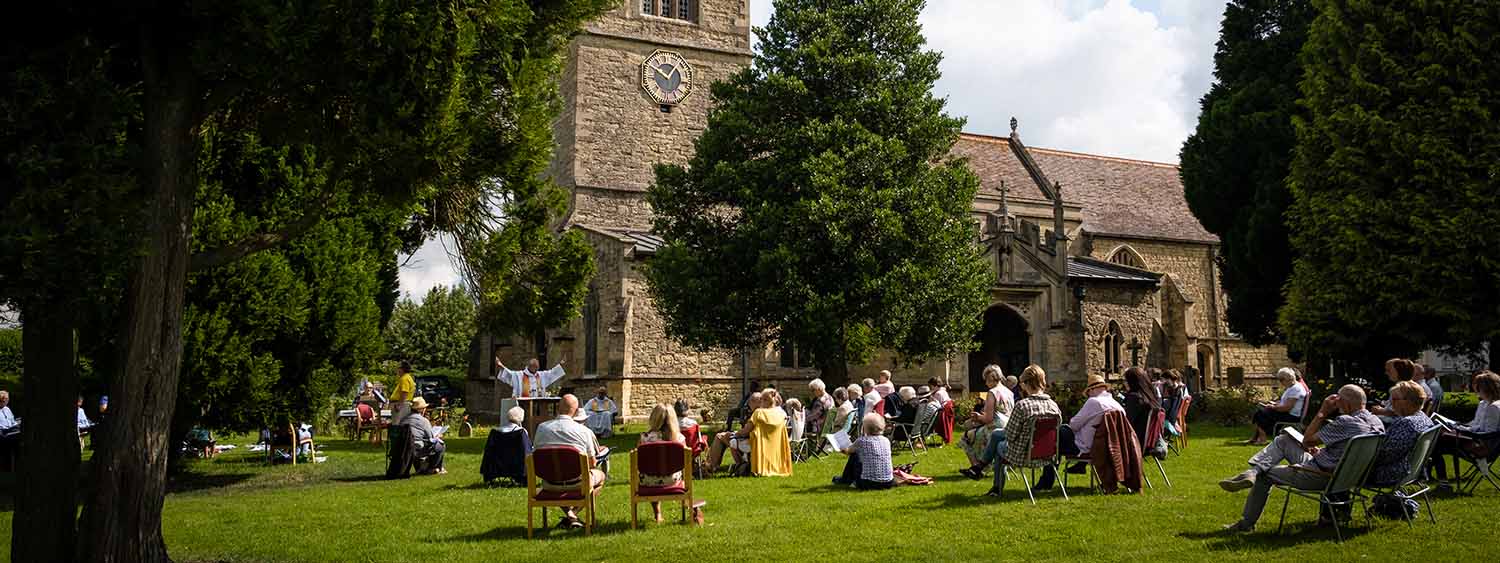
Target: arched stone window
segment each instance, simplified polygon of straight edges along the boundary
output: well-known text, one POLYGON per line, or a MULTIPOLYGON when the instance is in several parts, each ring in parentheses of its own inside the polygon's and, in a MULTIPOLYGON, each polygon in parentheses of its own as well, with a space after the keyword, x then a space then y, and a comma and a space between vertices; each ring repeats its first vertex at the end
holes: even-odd
POLYGON ((1121 330, 1116 321, 1110 320, 1103 341, 1104 369, 1105 373, 1113 374, 1118 373, 1121 362, 1121 350, 1124 338, 1121 330))
POLYGON ((1112 263, 1139 269, 1147 269, 1145 262, 1139 254, 1127 245, 1122 245, 1113 251, 1107 260, 1112 263))
POLYGON ((642 0, 642 13, 659 17, 696 22, 698 17, 698 0, 642 0))

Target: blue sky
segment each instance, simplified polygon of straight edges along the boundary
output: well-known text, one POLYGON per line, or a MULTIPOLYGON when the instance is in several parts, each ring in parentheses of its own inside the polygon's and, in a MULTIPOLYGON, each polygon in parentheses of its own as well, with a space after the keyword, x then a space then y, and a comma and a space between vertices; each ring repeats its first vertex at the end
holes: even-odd
MULTIPOLYGON (((1211 83, 1214 46, 1225 2, 1221 0, 929 0, 921 18, 930 47, 944 52, 943 77, 933 89, 948 100, 948 113, 967 118, 967 132, 1005 135, 1012 115, 1020 121, 1019 132, 1028 145, 1164 162, 1176 162, 1178 149, 1196 124, 1198 101, 1211 83)), ((458 277, 439 240, 427 243, 401 271, 402 292, 418 300, 432 285, 457 283, 458 277)), ((773 14, 770 0, 750 0, 753 25, 764 26, 773 14)))

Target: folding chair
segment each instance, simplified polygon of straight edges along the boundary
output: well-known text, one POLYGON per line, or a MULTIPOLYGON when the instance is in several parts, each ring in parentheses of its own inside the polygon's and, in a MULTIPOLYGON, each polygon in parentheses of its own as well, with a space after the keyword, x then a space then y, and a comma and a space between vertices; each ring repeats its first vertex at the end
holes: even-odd
MULTIPOLYGON (((1387 485, 1367 485, 1365 488, 1377 494, 1390 494, 1403 502, 1421 497, 1422 502, 1426 505, 1432 523, 1436 523, 1428 494, 1430 489, 1426 482, 1424 469, 1443 429, 1442 425, 1434 425, 1431 429, 1419 435, 1408 455, 1408 473, 1395 483, 1387 485), (1408 492, 1410 487, 1420 487, 1420 491, 1408 492)), ((1411 528, 1412 520, 1403 507, 1403 517, 1411 528)))
MULTIPOLYGON (((1338 542, 1342 542, 1343 538, 1334 506, 1352 506, 1356 498, 1366 510, 1367 524, 1369 516, 1365 497, 1359 491, 1372 466, 1384 437, 1380 434, 1364 434, 1350 439, 1337 466, 1329 476, 1328 484, 1321 490, 1302 489, 1279 483, 1273 483, 1272 492, 1278 488, 1287 491, 1277 533, 1282 532, 1290 499, 1293 495, 1318 502, 1320 506, 1320 514, 1325 507, 1329 517, 1333 522, 1338 542)), ((1303 469, 1298 469, 1326 474, 1311 468, 1303 469)))
POLYGON ((586 535, 590 535, 595 523, 596 499, 603 486, 602 482, 591 488, 588 455, 566 446, 550 446, 535 449, 526 459, 528 496, 527 538, 531 539, 534 527, 533 508, 541 507, 543 529, 547 529, 548 523, 547 508, 586 506, 588 518, 584 520, 586 535), (577 481, 577 488, 564 490, 538 490, 538 478, 551 483, 569 483, 577 481))
POLYGON ((1188 445, 1188 433, 1187 414, 1194 398, 1190 395, 1184 398, 1178 407, 1176 419, 1174 423, 1178 431, 1177 435, 1169 442, 1170 450, 1180 456, 1182 451, 1186 449, 1188 445))
POLYGON ((683 520, 686 524, 688 510, 693 504, 693 454, 691 449, 675 442, 646 442, 630 453, 630 481, 631 525, 634 530, 638 522, 638 504, 642 502, 680 502, 683 520), (640 476, 668 477, 680 472, 681 478, 674 483, 662 486, 644 486, 640 484, 640 476))
POLYGON ((1476 451, 1463 447, 1458 448, 1458 457, 1470 462, 1471 466, 1462 476, 1459 480, 1458 491, 1473 494, 1482 480, 1488 482, 1500 492, 1500 486, 1494 466, 1500 458, 1497 454, 1497 445, 1500 445, 1500 431, 1479 435, 1467 435, 1467 437, 1481 444, 1482 456, 1480 451, 1476 451))
POLYGON ((918 413, 916 420, 911 424, 897 424, 904 428, 909 447, 915 455, 920 445, 922 453, 926 453, 926 442, 937 420, 940 410, 929 409, 924 405, 918 413))
MULTIPOLYGON (((1158 408, 1153 410, 1148 421, 1147 430, 1145 434, 1145 442, 1140 445, 1143 460, 1149 458, 1155 463, 1165 483, 1169 488, 1172 486, 1159 457, 1151 452, 1151 447, 1161 440, 1164 430, 1166 415, 1164 410, 1158 408)), ((1155 489, 1143 467, 1142 478, 1147 487, 1155 489)))
POLYGON ((406 425, 402 424, 397 424, 389 426, 388 452, 387 450, 388 463, 386 474, 386 479, 409 478, 414 460, 414 447, 406 425))
MULTIPOLYGON (((1059 435, 1058 428, 1061 424, 1060 416, 1044 415, 1035 420, 1032 432, 1032 446, 1026 463, 1019 467, 1001 461, 1006 471, 1020 475, 1032 504, 1036 504, 1031 483, 1037 468, 1051 467, 1056 471, 1060 471, 1059 456, 1059 435), (1029 470, 1024 472, 1020 469, 1029 470)), ((1066 500, 1070 500, 1065 486, 1062 486, 1062 494, 1066 500)))

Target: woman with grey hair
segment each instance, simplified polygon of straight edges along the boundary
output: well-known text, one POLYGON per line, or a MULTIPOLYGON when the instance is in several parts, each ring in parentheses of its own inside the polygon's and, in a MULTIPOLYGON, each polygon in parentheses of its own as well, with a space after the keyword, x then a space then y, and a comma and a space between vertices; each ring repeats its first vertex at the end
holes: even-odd
POLYGON ((861 436, 848 447, 842 451, 849 459, 841 475, 832 479, 835 484, 851 485, 860 490, 888 489, 895 485, 890 442, 884 435, 885 422, 882 416, 876 413, 867 413, 861 421, 861 436))
POLYGON ((1254 445, 1264 445, 1278 423, 1300 423, 1304 412, 1307 388, 1299 382, 1296 370, 1284 366, 1276 374, 1277 381, 1286 388, 1277 402, 1262 402, 1252 418, 1256 428, 1256 434, 1246 443, 1254 445))
POLYGON ((815 432, 821 432, 827 413, 835 406, 833 399, 826 391, 826 385, 822 380, 814 378, 808 385, 811 395, 804 408, 804 415, 805 427, 815 432))

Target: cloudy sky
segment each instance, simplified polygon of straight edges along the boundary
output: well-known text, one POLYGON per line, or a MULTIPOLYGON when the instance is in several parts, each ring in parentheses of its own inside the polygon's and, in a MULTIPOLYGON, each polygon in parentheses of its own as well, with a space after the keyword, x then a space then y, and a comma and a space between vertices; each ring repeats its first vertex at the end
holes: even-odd
MULTIPOLYGON (((930 0, 921 18, 930 47, 943 52, 943 77, 935 86, 937 94, 947 97, 949 113, 967 118, 966 132, 1007 135, 1011 116, 1018 118, 1022 137, 1033 146, 1175 163, 1179 148, 1196 123, 1199 99, 1211 83, 1212 55, 1225 2, 1218 0, 930 0)), ((418 300, 433 285, 454 283, 459 279, 439 240, 425 245, 401 272, 402 291, 418 300)), ((753 25, 764 26, 772 13, 770 0, 750 0, 753 25)))

